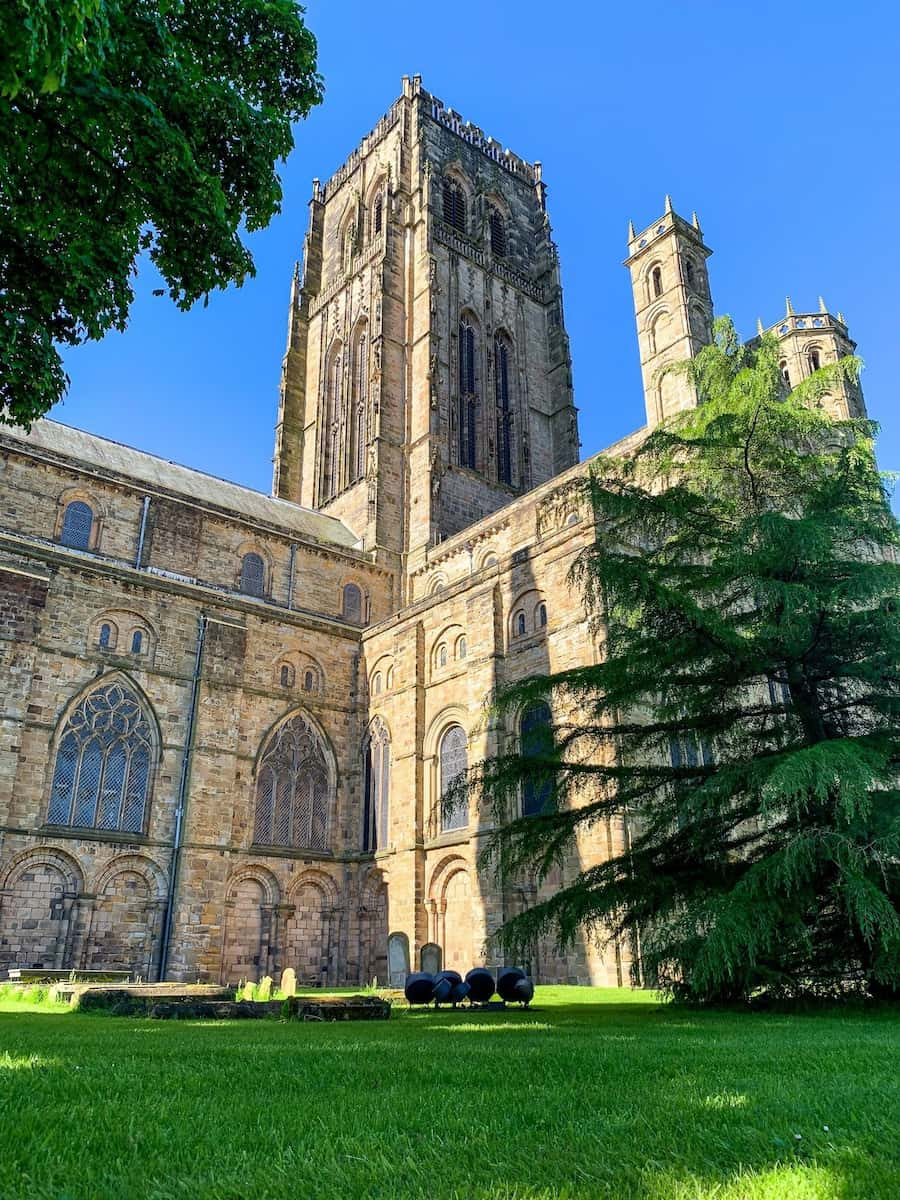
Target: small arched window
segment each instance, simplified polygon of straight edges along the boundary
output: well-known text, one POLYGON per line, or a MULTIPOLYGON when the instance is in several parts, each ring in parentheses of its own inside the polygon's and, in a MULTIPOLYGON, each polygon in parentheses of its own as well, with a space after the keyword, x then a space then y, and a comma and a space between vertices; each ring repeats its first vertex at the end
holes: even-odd
POLYGON ((143 652, 144 636, 142 630, 135 630, 132 635, 131 650, 132 654, 139 654, 143 652))
POLYGON ((547 606, 545 602, 540 602, 537 607, 536 612, 536 626, 539 628, 546 628, 547 624, 547 606))
POLYGON ((463 191, 459 184, 446 177, 443 182, 443 200, 442 209, 444 222, 462 233, 466 233, 466 203, 463 191))
POLYGON ((465 635, 459 637, 456 647, 456 658, 459 660, 464 660, 467 655, 467 643, 465 635))
POLYGON ((519 611, 514 618, 514 630, 515 636, 524 636, 526 632, 526 620, 524 611, 519 611))
POLYGON ((446 667, 448 658, 447 647, 445 643, 443 643, 438 647, 437 654, 437 664, 439 668, 446 667))
POLYGON ((380 234, 383 226, 383 214, 384 200, 383 193, 379 192, 374 201, 373 210, 372 226, 374 235, 380 234))
POLYGON ((511 362, 510 346, 504 337, 498 336, 494 342, 496 421, 498 476, 500 482, 511 485, 513 481, 512 423, 513 419, 510 390, 511 362))
POLYGON ((311 670, 307 670, 304 675, 304 690, 308 692, 314 692, 316 689, 316 677, 315 672, 311 670))
POLYGON ((495 206, 490 209, 489 226, 491 250, 493 256, 500 258, 505 258, 507 251, 506 226, 503 215, 495 206))
POLYGON ((100 628, 98 643, 100 648, 107 649, 111 648, 112 640, 112 629, 109 623, 103 623, 100 628))
POLYGON ((782 380, 789 388, 791 384, 790 374, 786 360, 781 360, 779 364, 782 380))
POLYGON ((382 673, 379 671, 375 673, 373 680, 373 693, 377 695, 382 692, 383 680, 382 673))
POLYGON ((264 563, 262 557, 254 551, 244 555, 242 560, 240 582, 240 592, 260 598, 264 592, 264 563))
POLYGON ((662 295, 662 271, 660 266, 655 266, 652 271, 651 276, 652 291, 654 297, 658 297, 662 295))
POLYGON ((293 674, 290 665, 286 664, 282 664, 280 671, 280 685, 284 688, 288 688, 292 685, 293 679, 293 674))
POLYGON ((342 613, 345 620, 357 624, 361 624, 363 617, 363 609, 362 594, 360 588, 352 583, 347 583, 343 589, 342 613))
POLYGON ((66 506, 60 537, 60 541, 63 545, 87 551, 90 547, 93 524, 93 512, 89 505, 82 501, 73 501, 66 506))
POLYGON ((459 786, 459 782, 467 768, 467 741, 465 733, 461 726, 453 725, 444 734, 440 742, 439 753, 440 797, 441 803, 440 826, 442 832, 448 832, 466 827, 468 823, 468 801, 465 795, 453 795, 454 785, 459 786))
POLYGON ((346 229, 344 233, 342 248, 342 258, 344 270, 349 271, 351 267, 353 257, 355 250, 355 231, 352 221, 346 229))
POLYGON ((811 348, 807 354, 807 363, 810 374, 820 369, 821 365, 820 351, 816 348, 811 348))
POLYGON ((483 568, 493 567, 498 564, 498 560, 496 554, 489 554, 484 560, 482 564, 483 568))
POLYGON ((690 259, 685 259, 685 276, 688 287, 693 288, 695 287, 695 271, 693 261, 690 259))
POLYGON ((520 739, 521 755, 524 760, 533 760, 532 773, 524 778, 522 793, 522 816, 531 816, 540 813, 544 809, 552 791, 552 777, 540 769, 539 762, 552 756, 554 744, 550 709, 546 702, 540 701, 530 706, 523 714, 520 723, 520 739))

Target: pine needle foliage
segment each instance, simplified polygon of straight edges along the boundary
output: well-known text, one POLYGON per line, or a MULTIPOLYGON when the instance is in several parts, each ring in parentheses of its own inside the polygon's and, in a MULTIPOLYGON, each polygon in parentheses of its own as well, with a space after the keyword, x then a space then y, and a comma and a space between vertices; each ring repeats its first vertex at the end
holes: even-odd
POLYGON ((490 719, 513 723, 542 700, 553 710, 553 737, 481 763, 470 775, 492 832, 484 856, 503 881, 541 880, 568 862, 566 885, 504 925, 497 936, 508 952, 521 953, 548 934, 563 948, 582 935, 624 938, 639 952, 641 979, 683 998, 721 1003, 749 998, 894 992, 900 989, 900 818, 897 735, 900 718, 898 531, 875 460, 871 422, 829 418, 820 401, 859 369, 853 358, 822 368, 786 395, 773 336, 743 345, 727 317, 716 322, 714 342, 678 369, 691 375, 701 405, 652 431, 628 460, 600 457, 583 485, 594 513, 596 537, 572 568, 603 650, 599 663, 514 683, 493 698, 490 719), (579 841, 608 825, 623 832, 625 849, 602 863, 572 873, 579 841), (538 815, 514 818, 524 787, 544 798, 538 815))

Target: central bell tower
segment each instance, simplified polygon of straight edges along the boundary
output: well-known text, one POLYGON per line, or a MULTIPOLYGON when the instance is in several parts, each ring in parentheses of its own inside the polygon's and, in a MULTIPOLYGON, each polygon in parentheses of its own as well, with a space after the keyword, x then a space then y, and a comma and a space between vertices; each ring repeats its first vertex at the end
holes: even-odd
POLYGON ((273 494, 336 515, 360 535, 363 545, 406 574, 421 564, 429 548, 577 462, 579 445, 556 249, 551 237, 540 163, 528 164, 425 91, 417 77, 403 79, 403 93, 327 183, 314 182, 301 270, 295 271, 277 425, 273 494))

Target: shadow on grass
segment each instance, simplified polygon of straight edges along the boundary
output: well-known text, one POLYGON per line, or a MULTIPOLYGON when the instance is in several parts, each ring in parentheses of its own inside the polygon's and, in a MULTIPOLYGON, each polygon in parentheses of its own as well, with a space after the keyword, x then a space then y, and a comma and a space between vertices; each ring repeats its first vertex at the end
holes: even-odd
POLYGON ((0 1159, 4 1164, 4 1200, 70 1195, 221 1200, 285 1190, 305 1198, 532 1200, 895 1200, 900 1193, 895 1117, 900 1108, 900 1023, 893 1014, 745 1015, 680 1011, 651 1002, 548 1004, 530 1010, 463 1014, 408 1009, 386 1023, 320 1025, 238 1022, 215 1025, 45 1014, 26 1009, 0 1018, 0 1159))

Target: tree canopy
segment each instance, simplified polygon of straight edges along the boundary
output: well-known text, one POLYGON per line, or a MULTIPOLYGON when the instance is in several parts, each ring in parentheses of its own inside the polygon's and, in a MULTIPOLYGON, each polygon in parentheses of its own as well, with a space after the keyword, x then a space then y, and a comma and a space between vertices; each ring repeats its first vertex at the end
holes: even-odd
POLYGON ((0 244, 0 412, 5 421, 27 426, 62 397, 68 382, 55 344, 74 345, 126 326, 138 255, 145 251, 164 278, 170 298, 183 310, 208 293, 253 275, 253 259, 240 234, 264 227, 280 207, 281 187, 274 165, 293 148, 292 124, 322 99, 314 39, 293 0, 13 0, 0 8, 0 244))
POLYGON ((495 696, 492 715, 510 718, 543 700, 552 708, 551 738, 484 762, 473 774, 495 828, 486 855, 504 879, 544 879, 557 864, 570 865, 565 886, 506 924, 498 936, 509 950, 522 953, 541 935, 554 934, 563 946, 582 933, 626 939, 639 951, 644 981, 700 1001, 900 989, 900 809, 898 783, 900 695, 898 531, 874 457, 872 423, 829 418, 822 400, 856 378, 854 359, 822 368, 787 395, 774 336, 741 345, 728 319, 717 321, 715 342, 685 365, 700 394, 700 406, 651 432, 629 459, 596 459, 584 486, 597 534, 572 569, 603 649, 599 663, 515 683, 495 696), (623 830, 623 850, 597 865, 572 870, 580 837, 606 821, 623 830), (539 814, 518 817, 524 788, 544 796, 539 814))

